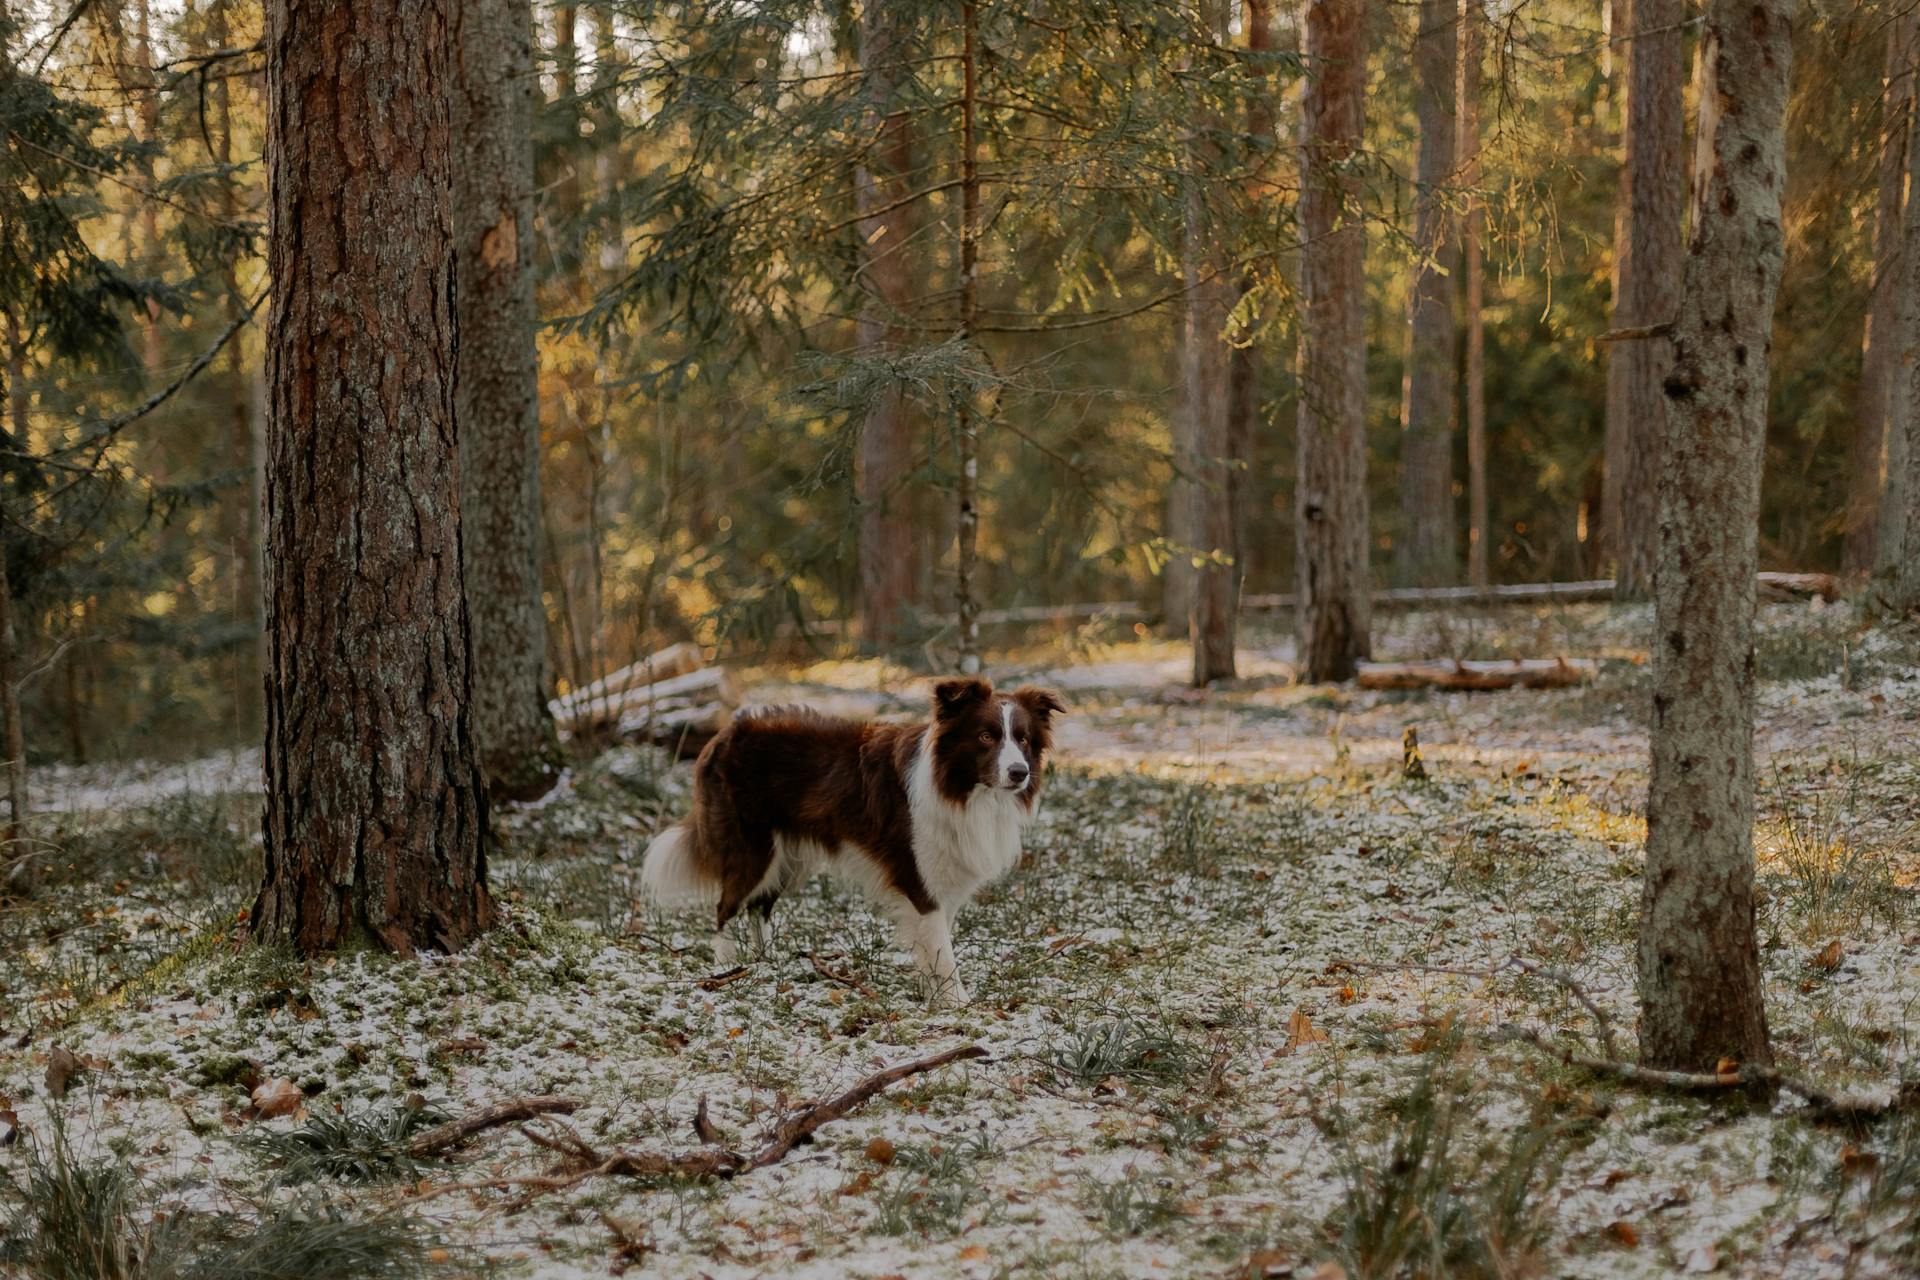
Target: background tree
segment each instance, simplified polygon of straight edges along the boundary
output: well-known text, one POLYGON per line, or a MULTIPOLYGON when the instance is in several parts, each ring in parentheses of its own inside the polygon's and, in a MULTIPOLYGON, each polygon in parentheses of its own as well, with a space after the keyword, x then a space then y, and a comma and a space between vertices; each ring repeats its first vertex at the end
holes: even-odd
POLYGON ((272 677, 267 688, 265 877, 253 915, 257 936, 313 952, 364 937, 390 950, 456 949, 490 922, 483 841, 487 807, 471 728, 471 643, 461 566, 458 442, 456 437, 451 33, 443 0, 368 0, 323 7, 274 0, 267 12, 272 301, 267 350, 269 619, 272 677))
POLYGON ((1456 376, 1455 290, 1459 257, 1448 189, 1456 182, 1455 153, 1458 127, 1455 102, 1459 18, 1456 0, 1421 0, 1413 57, 1419 149, 1413 235, 1414 261, 1403 407, 1400 482, 1401 532, 1396 542, 1398 578, 1406 585, 1437 585, 1455 581, 1458 574, 1454 498, 1453 438, 1456 376))
POLYGON ((1300 294, 1302 315, 1299 365, 1298 468, 1295 497, 1301 665, 1308 681, 1346 680, 1370 651, 1371 596, 1366 459, 1365 233, 1358 206, 1359 180, 1349 166, 1363 136, 1367 46, 1366 7, 1361 0, 1309 0, 1304 18, 1307 83, 1302 110, 1300 294))
POLYGON ((1480 102, 1486 16, 1480 0, 1460 0, 1458 40, 1459 55, 1457 105, 1459 135, 1458 158, 1461 183, 1468 193, 1460 224, 1463 307, 1465 338, 1463 393, 1467 433, 1468 483, 1468 583, 1476 588, 1489 586, 1488 542, 1487 437, 1485 382, 1484 279, 1482 245, 1485 217, 1480 193, 1480 102))
POLYGON ((1692 233, 1674 336, 1675 361, 1664 385, 1670 404, 1662 474, 1647 849, 1639 945, 1641 1061, 1661 1069, 1712 1070, 1721 1057, 1763 1065, 1771 1062, 1755 931, 1753 709, 1756 542, 1766 430, 1771 329, 1784 252, 1780 202, 1785 183, 1785 117, 1793 43, 1793 5, 1784 0, 1755 3, 1714 0, 1707 14, 1692 233))
POLYGON ((483 769, 495 793, 522 799, 544 794, 558 774, 558 744, 548 705, 547 648, 540 545, 540 430, 533 267, 532 18, 528 0, 468 0, 454 11, 458 84, 452 95, 452 121, 461 148, 453 196, 457 265, 457 335, 456 419, 460 445, 460 535, 472 639, 472 719, 483 769))
POLYGON ((1911 184, 1920 170, 1920 111, 1907 110, 1907 162, 1909 193, 1902 211, 1902 233, 1897 262, 1897 301, 1894 307, 1893 350, 1884 373, 1888 380, 1885 402, 1888 412, 1883 434, 1883 470, 1876 534, 1876 568, 1867 594, 1871 609, 1896 617, 1920 611, 1920 292, 1920 201, 1913 197, 1911 184))
POLYGON ((1683 158, 1684 14, 1680 0, 1630 0, 1624 5, 1626 29, 1615 41, 1624 44, 1624 147, 1614 259, 1614 340, 1608 347, 1607 420, 1604 503, 1600 522, 1618 590, 1624 598, 1643 598, 1651 592, 1657 538, 1660 460, 1667 408, 1661 385, 1672 362, 1672 346, 1666 330, 1677 314, 1682 262, 1682 206, 1686 184, 1683 158))

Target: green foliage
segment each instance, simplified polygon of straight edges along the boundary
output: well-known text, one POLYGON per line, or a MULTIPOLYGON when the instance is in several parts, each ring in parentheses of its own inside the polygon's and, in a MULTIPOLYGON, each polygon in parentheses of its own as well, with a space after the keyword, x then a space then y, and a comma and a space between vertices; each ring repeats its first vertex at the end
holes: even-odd
POLYGON ((416 1179, 421 1165, 408 1152, 410 1140, 420 1132, 448 1119, 445 1113, 415 1097, 351 1112, 312 1111, 301 1124, 287 1131, 263 1130, 248 1136, 243 1143, 258 1156, 275 1165, 277 1182, 290 1186, 325 1180, 361 1184, 416 1179))

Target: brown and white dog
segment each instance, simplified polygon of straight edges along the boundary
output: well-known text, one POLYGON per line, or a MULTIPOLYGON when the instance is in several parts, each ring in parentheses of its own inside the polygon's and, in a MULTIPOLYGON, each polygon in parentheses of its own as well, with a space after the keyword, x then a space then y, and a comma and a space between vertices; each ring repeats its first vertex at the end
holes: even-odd
POLYGON ((986 679, 960 678, 935 684, 931 720, 924 725, 889 725, 828 717, 804 708, 772 707, 742 713, 705 748, 696 764, 692 813, 654 838, 645 855, 642 883, 660 905, 718 902, 712 957, 717 967, 733 965, 737 952, 726 926, 743 909, 757 942, 776 901, 819 870, 859 886, 895 920, 899 939, 938 996, 962 1004, 969 998, 958 976, 951 937, 953 916, 980 887, 1008 873, 1019 859, 1022 830, 1038 810, 1052 716, 1066 708, 1051 690, 1026 686, 1002 695, 986 679))

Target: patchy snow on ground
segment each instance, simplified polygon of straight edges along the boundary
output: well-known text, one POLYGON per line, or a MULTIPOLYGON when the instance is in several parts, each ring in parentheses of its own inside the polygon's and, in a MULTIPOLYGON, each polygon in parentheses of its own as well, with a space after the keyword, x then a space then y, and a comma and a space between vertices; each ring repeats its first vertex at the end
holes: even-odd
MULTIPOLYGON (((1556 609, 1470 622, 1414 615, 1392 620, 1379 645, 1390 656, 1565 653, 1609 658, 1595 686, 1560 692, 1371 694, 1290 684, 1281 639, 1253 636, 1238 682, 1201 694, 1182 688, 1183 653, 1149 641, 1078 655, 1014 653, 997 674, 1054 682, 1074 704, 1024 861, 959 919, 956 953, 976 998, 962 1010, 929 1006, 872 908, 823 882, 781 903, 770 942, 735 980, 711 983, 703 920, 642 905, 638 864, 649 834, 684 809, 689 770, 636 748, 577 763, 553 796, 504 814, 493 876, 501 926, 461 955, 304 961, 236 940, 255 848, 247 783, 226 765, 138 777, 122 795, 103 777, 69 779, 93 817, 47 829, 44 884, 0 916, 0 1103, 24 1134, 0 1153, 0 1171, 17 1180, 60 1123, 77 1158, 120 1161, 140 1174, 148 1209, 250 1212, 289 1195, 287 1165, 257 1140, 336 1115, 393 1114, 411 1101, 456 1116, 508 1097, 559 1093, 579 1103, 569 1118, 485 1132, 440 1163, 394 1164, 386 1181, 324 1184, 342 1210, 411 1222, 446 1274, 866 1277, 1372 1275, 1895 1276, 1920 1265, 1920 1122, 1816 1123, 1803 1103, 1632 1090, 1504 1035, 1519 1026, 1574 1054, 1632 1056, 1645 732, 1644 610, 1556 609), (563 1123, 598 1151, 694 1151, 701 1107, 725 1143, 752 1152, 781 1118, 880 1069, 967 1044, 989 1055, 902 1081, 772 1166, 727 1181, 603 1176, 537 1194, 563 1123), (253 1118, 249 1086, 277 1078, 302 1090, 300 1115, 253 1118), (1401 733, 1418 729, 1429 779, 1402 776, 1401 733), (76 1056, 62 1098, 49 1085, 57 1048, 76 1056)), ((1920 689, 1912 645, 1863 633, 1838 610, 1767 609, 1761 645, 1760 923, 1771 1027, 1783 1066, 1849 1095, 1920 1081, 1920 689)), ((925 686, 872 663, 752 673, 752 702, 808 701, 859 714, 920 715, 925 686)))

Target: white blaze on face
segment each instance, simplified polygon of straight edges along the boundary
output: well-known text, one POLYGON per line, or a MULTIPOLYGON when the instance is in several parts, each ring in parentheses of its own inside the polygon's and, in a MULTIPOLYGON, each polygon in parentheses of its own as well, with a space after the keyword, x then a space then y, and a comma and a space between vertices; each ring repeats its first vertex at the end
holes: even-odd
POLYGON ((1000 752, 997 759, 995 781, 996 785, 1016 790, 1024 789, 1030 780, 1030 773, 1014 773, 1014 769, 1027 770, 1026 757, 1015 740, 1012 725, 1013 704, 1009 702, 1002 706, 1003 734, 1000 752))

